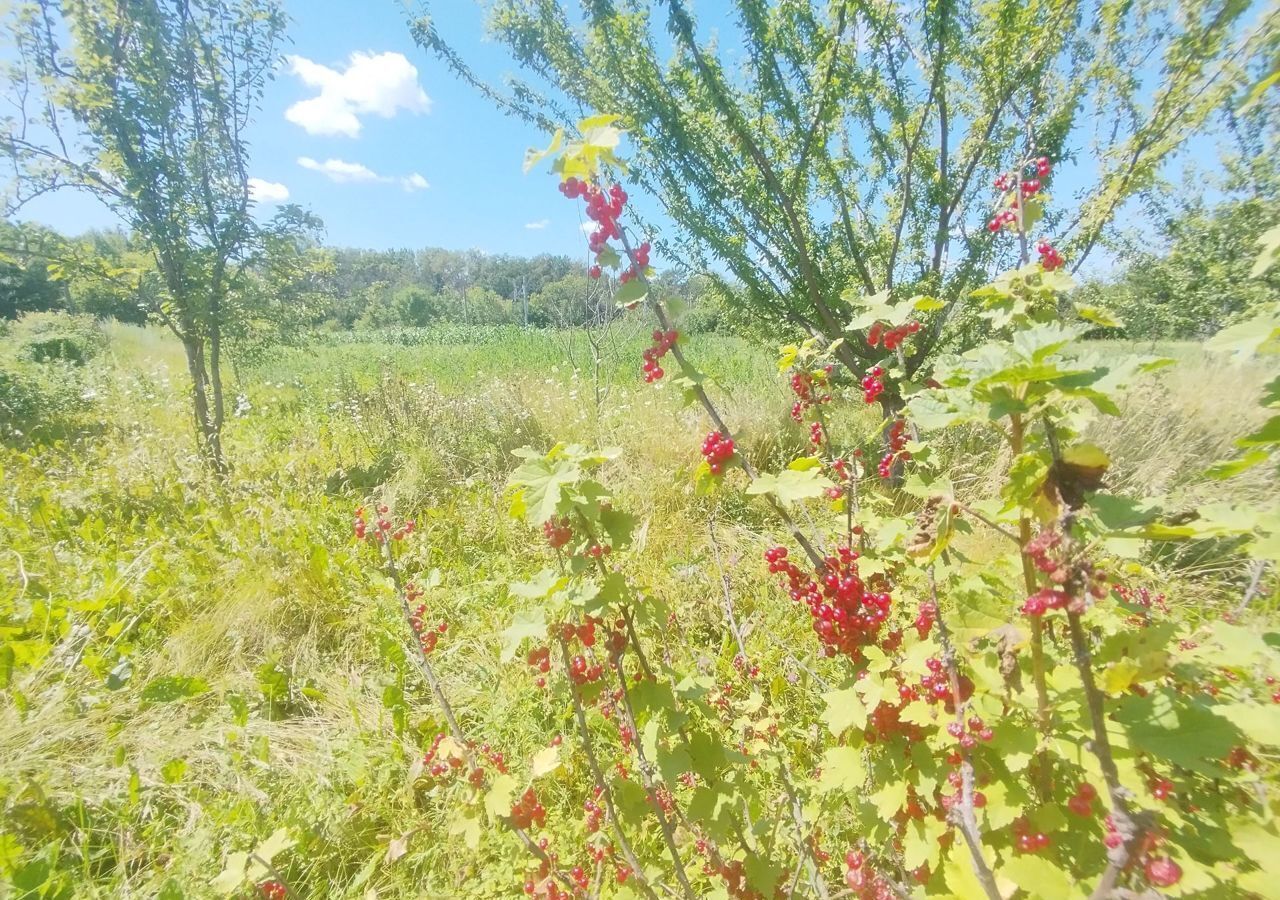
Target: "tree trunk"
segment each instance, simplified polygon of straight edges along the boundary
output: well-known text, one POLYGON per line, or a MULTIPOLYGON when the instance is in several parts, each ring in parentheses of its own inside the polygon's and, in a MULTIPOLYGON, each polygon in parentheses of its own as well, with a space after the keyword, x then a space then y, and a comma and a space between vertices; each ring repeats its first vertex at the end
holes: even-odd
POLYGON ((225 410, 220 365, 221 352, 220 327, 215 321, 211 329, 209 364, 213 404, 212 418, 215 430, 220 437, 225 418, 225 410))
POLYGON ((220 428, 211 415, 207 390, 208 383, 203 342, 197 339, 191 338, 183 341, 192 382, 194 415, 198 438, 201 444, 201 454, 219 476, 225 476, 228 471, 220 440, 220 428))

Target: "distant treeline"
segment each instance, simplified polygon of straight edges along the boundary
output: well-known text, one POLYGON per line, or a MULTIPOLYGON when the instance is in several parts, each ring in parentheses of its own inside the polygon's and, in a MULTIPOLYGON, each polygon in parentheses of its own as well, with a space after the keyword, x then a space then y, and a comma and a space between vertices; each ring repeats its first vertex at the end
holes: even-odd
MULTIPOLYGON (((584 262, 559 255, 520 256, 435 248, 382 250, 327 248, 315 243, 266 257, 262 265, 248 269, 251 282, 234 294, 249 318, 266 323, 260 332, 311 329, 338 331, 419 327, 438 323, 568 328, 617 316, 608 282, 588 279, 584 262)), ((1244 190, 1238 185, 1213 205, 1196 196, 1166 202, 1153 229, 1113 237, 1110 249, 1120 264, 1104 279, 1084 280, 1073 299, 1110 309, 1126 323, 1119 335, 1142 339, 1201 339, 1280 294, 1280 268, 1258 279, 1250 271, 1257 254, 1257 236, 1280 220, 1280 178, 1269 168, 1244 190)), ((13 318, 25 311, 63 310, 141 324, 163 307, 165 298, 152 256, 141 241, 120 232, 105 230, 70 239, 38 226, 0 223, 0 318, 13 318)), ((662 297, 682 301, 681 328, 693 331, 729 330, 776 336, 777 324, 749 318, 746 302, 724 302, 736 288, 723 280, 666 270, 657 279, 662 297)))
MULTIPOLYGON (((337 330, 386 328, 446 323, 481 325, 575 326, 616 316, 605 282, 588 279, 585 264, 560 255, 520 256, 436 248, 373 250, 314 247, 292 274, 289 302, 295 307, 290 321, 317 328, 337 330)), ((69 239, 39 226, 0 223, 0 317, 13 318, 25 311, 63 310, 136 323, 144 322, 159 300, 160 280, 154 276, 154 263, 141 243, 118 231, 100 231, 69 239)), ((722 307, 710 279, 665 273, 658 279, 664 296, 678 298, 690 308, 690 326, 709 330, 718 327, 722 307)))

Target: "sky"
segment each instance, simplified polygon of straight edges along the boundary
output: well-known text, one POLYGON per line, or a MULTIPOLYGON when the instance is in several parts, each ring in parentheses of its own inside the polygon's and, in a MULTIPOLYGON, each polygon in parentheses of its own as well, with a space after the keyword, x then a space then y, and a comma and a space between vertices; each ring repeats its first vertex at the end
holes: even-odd
MULTIPOLYGON (((252 150, 251 181, 263 218, 280 202, 299 203, 324 219, 329 245, 380 249, 435 247, 528 255, 547 252, 586 256, 580 205, 563 200, 546 168, 522 174, 524 150, 550 139, 528 123, 506 116, 412 41, 402 0, 283 0, 291 17, 285 56, 250 135, 252 150)), ((439 31, 483 78, 497 84, 516 67, 499 44, 484 38, 482 5, 476 0, 435 0, 430 7, 439 31)), ((118 224, 111 213, 90 197, 66 192, 31 203, 22 216, 72 234, 118 224)), ((724 30, 724 51, 731 60, 738 50, 721 0, 695 3, 702 38, 724 30)), ((1085 183, 1097 162, 1083 159, 1055 171, 1055 186, 1069 189, 1085 183)), ((660 229, 669 224, 653 199, 635 196, 633 206, 660 229)), ((1202 140, 1186 154, 1196 162, 1212 164, 1216 152, 1213 140, 1202 140)), ((1109 268, 1107 253, 1098 252, 1090 267, 1109 268)))
MULTIPOLYGON (((521 169, 526 148, 550 141, 534 127, 504 115, 412 41, 403 7, 394 0, 285 0, 290 17, 285 61, 269 89, 250 136, 253 160, 250 172, 262 215, 270 215, 272 202, 288 200, 310 209, 325 221, 327 244, 378 249, 433 246, 528 255, 540 253, 586 254, 578 205, 564 200, 547 168, 524 175, 521 169)), ((484 40, 482 9, 471 0, 439 0, 430 5, 439 29, 477 70, 493 81, 516 68, 498 45, 484 40)), ((30 205, 22 216, 73 234, 119 224, 95 199, 67 192, 30 205)))

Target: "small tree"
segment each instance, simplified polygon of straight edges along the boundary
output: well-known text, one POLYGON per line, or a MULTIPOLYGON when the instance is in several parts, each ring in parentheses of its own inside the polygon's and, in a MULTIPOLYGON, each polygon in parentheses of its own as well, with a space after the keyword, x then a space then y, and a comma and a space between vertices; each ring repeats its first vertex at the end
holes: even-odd
MULTIPOLYGON (((956 301, 1025 254, 986 234, 992 211, 987 186, 1009 158, 1095 156, 1101 163, 1072 218, 1050 216, 1046 229, 1074 268, 1083 262, 1127 199, 1150 183, 1158 169, 1248 78, 1250 66, 1275 50, 1280 16, 1274 4, 1178 2, 945 2, 916 4, 738 2, 724 33, 709 41, 684 0, 585 3, 580 17, 559 0, 497 0, 489 21, 490 32, 531 76, 504 93, 482 82, 425 15, 410 23, 415 40, 508 111, 550 132, 585 109, 617 112, 632 135, 631 177, 657 197, 684 233, 668 254, 686 261, 692 252, 709 275, 728 271, 744 289, 726 293, 754 313, 832 342, 843 334, 858 295, 931 295, 945 302, 902 352, 903 376, 912 379, 939 346, 956 301)), ((839 359, 860 375, 880 352, 856 341, 839 347, 839 359)), ((890 410, 902 401, 889 389, 881 401, 890 410)), ((1043 208, 1029 202, 1027 227, 1043 208)))
POLYGON ((0 141, 14 166, 15 186, 5 205, 10 214, 33 198, 62 187, 84 190, 99 198, 151 246, 165 291, 165 301, 152 312, 182 341, 192 382, 193 411, 202 451, 209 464, 221 474, 227 470, 221 436, 224 412, 221 369, 225 335, 237 312, 230 300, 264 238, 253 218, 247 182, 248 146, 244 135, 275 65, 285 20, 277 0, 37 0, 17 5, 7 24, 17 51, 7 82, 18 114, 5 121, 0 141))

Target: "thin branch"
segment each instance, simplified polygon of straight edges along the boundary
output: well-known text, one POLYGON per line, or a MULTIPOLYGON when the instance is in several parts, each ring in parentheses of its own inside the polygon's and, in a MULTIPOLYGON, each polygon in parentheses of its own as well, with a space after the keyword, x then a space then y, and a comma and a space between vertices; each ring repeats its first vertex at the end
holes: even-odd
MULTIPOLYGON (((975 874, 990 900, 1003 900, 995 879, 982 851, 981 833, 977 822, 974 801, 974 770, 969 750, 961 744, 961 781, 960 802, 952 807, 949 817, 959 828, 966 842, 975 874)), ((963 729, 965 718, 965 705, 963 701, 956 653, 939 602, 934 567, 929 567, 929 583, 942 652, 942 660, 950 680, 956 721, 963 729)))
MULTIPOLYGON (((609 820, 620 848, 641 888, 649 900, 656 900, 656 896, 622 827, 622 823, 613 800, 612 792, 603 774, 586 720, 580 697, 571 682, 570 691, 579 735, 595 785, 600 789, 601 797, 605 803, 609 820)), ((567 645, 562 638, 559 642, 566 673, 570 668, 570 659, 567 645)))

